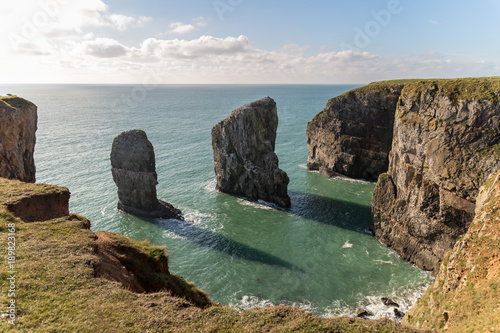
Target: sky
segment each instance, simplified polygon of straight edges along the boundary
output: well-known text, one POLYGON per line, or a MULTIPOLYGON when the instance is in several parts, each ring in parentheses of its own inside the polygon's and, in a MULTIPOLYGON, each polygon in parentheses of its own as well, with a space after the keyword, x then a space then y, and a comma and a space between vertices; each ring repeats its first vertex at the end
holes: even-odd
POLYGON ((378 80, 412 78, 445 78, 500 75, 500 0, 462 0, 237 0, 18 0, 0 2, 0 83, 177 84, 362 84, 378 80))

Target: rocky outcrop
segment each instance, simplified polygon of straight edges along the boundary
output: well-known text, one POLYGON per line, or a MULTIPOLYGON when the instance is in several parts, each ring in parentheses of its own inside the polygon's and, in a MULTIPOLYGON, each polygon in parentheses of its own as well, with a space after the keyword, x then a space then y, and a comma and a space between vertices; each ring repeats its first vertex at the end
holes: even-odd
POLYGON ((37 129, 37 107, 32 103, 21 98, 14 96, 0 97, 0 177, 12 179, 17 179, 26 182, 35 182, 35 166, 33 154, 36 140, 35 133, 37 129))
POLYGON ((394 249, 405 259, 423 269, 436 271, 443 256, 467 230, 474 216, 475 202, 479 187, 491 173, 500 169, 500 105, 498 101, 498 79, 462 79, 458 80, 437 80, 419 81, 406 85, 402 91, 395 113, 394 134, 388 172, 381 175, 374 192, 372 202, 372 212, 374 219, 372 229, 381 242, 394 249))
POLYGON ((330 100, 325 109, 321 112, 309 123, 307 128, 308 158, 307 167, 312 170, 317 170, 328 176, 343 175, 353 178, 376 180, 380 174, 387 171, 389 162, 388 157, 392 142, 394 115, 399 97, 405 83, 373 83, 364 87, 358 88, 330 100))
POLYGON ((180 211, 168 203, 158 200, 156 191, 157 179, 155 160, 154 149, 145 132, 140 130, 134 130, 122 133, 114 139, 111 154, 111 161, 113 178, 118 188, 118 198, 119 196, 118 208, 124 211, 135 215, 152 218, 183 219, 180 211))
POLYGON ((458 241, 453 249, 446 254, 434 283, 408 313, 404 319, 404 323, 422 328, 435 329, 442 329, 452 332, 497 332, 500 327, 500 310, 498 301, 500 296, 500 171, 488 178, 476 200, 475 217, 466 234, 458 241))
POLYGON ((49 220, 62 217, 69 215, 69 205, 70 193, 68 189, 64 187, 60 187, 44 184, 36 184, 26 183, 15 180, 9 180, 4 178, 0 178, 0 187, 2 194, 0 197, 8 196, 8 199, 2 199, 4 206, 9 213, 25 222, 36 222, 49 220))
POLYGON ((287 193, 287 187, 289 179, 285 172, 278 168, 278 158, 274 152, 278 119, 276 103, 268 97, 245 105, 233 111, 230 116, 215 126, 212 130, 212 144, 214 153, 215 171, 217 182, 217 189, 222 192, 238 195, 242 195, 255 200, 259 199, 277 204, 282 207, 290 207, 290 199, 287 193))
POLYGON ((184 298, 196 306, 202 308, 206 308, 212 305, 208 295, 187 282, 182 278, 172 274, 169 271, 169 258, 165 251, 165 247, 155 247, 148 244, 141 244, 133 241, 122 235, 105 231, 99 231, 95 233, 96 238, 96 253, 99 258, 95 266, 96 276, 118 282, 126 289, 138 293, 155 293, 167 290, 174 296, 184 298))

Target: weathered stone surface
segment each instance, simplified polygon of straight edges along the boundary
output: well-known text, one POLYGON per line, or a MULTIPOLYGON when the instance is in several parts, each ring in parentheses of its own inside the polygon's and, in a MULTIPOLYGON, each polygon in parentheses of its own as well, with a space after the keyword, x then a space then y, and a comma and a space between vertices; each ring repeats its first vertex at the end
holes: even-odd
POLYGON ((170 218, 183 219, 180 211, 168 203, 158 200, 156 191, 157 179, 155 164, 155 160, 154 149, 145 132, 140 130, 134 130, 122 133, 114 139, 111 154, 111 159, 113 179, 118 187, 118 198, 119 196, 118 208, 126 212, 136 215, 154 218, 170 218))
POLYGON ((12 179, 17 179, 26 182, 35 182, 35 165, 33 156, 36 139, 35 133, 37 129, 37 107, 32 103, 21 98, 14 96, 0 97, 0 177, 12 179))
POLYGON ((442 262, 436 279, 423 296, 412 308, 403 319, 403 323, 421 328, 434 329, 443 329, 449 332, 496 332, 500 326, 500 309, 498 302, 500 298, 500 236, 500 171, 491 175, 482 187, 476 201, 475 217, 467 232, 445 256, 442 262))
MULTIPOLYGON (((373 230, 375 235, 381 242, 394 249, 405 259, 423 269, 436 271, 443 256, 467 230, 474 214, 475 200, 480 186, 489 174, 500 169, 499 149, 500 135, 500 104, 492 102, 490 94, 484 94, 485 98, 471 99, 461 98, 460 93, 465 94, 463 86, 469 82, 465 79, 456 81, 447 80, 414 82, 404 87, 396 109, 393 141, 388 172, 380 176, 372 198, 373 230)), ((488 91, 489 80, 480 81, 476 85, 488 91)), ((475 89, 473 85, 468 85, 468 89, 475 89)))
POLYGON ((307 167, 312 170, 317 170, 328 176, 343 175, 353 178, 361 178, 371 180, 376 180, 380 174, 387 171, 389 161, 388 157, 392 142, 394 115, 399 97, 404 84, 382 83, 374 83, 364 87, 358 88, 330 100, 325 109, 321 112, 309 123, 307 128, 308 158, 307 167))
POLYGON ((274 151, 278 120, 276 104, 273 99, 268 97, 245 105, 233 111, 230 116, 215 126, 212 130, 212 144, 214 152, 215 171, 217 182, 217 189, 222 192, 238 195, 242 195, 255 200, 260 199, 277 204, 282 207, 290 207, 290 199, 287 193, 287 187, 289 179, 286 173, 278 168, 278 158, 274 151))

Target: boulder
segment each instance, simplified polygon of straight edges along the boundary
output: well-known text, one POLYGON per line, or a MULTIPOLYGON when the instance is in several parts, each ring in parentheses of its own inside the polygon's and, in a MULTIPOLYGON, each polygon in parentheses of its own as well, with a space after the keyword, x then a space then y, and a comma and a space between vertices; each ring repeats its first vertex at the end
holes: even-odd
POLYGON ((215 171, 217 183, 216 187, 219 191, 232 194, 245 196, 254 200, 262 200, 276 204, 287 209, 291 205, 287 190, 289 179, 286 173, 278 167, 278 158, 274 151, 278 121, 277 108, 274 100, 268 97, 245 105, 233 111, 230 116, 216 125, 212 130, 212 143, 214 154, 215 171))

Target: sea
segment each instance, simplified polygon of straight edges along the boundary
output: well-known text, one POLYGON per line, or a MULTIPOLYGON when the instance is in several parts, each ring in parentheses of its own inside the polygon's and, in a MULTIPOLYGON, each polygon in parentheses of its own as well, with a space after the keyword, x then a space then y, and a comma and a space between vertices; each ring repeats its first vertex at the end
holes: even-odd
POLYGON ((320 317, 351 316, 360 308, 373 312, 372 318, 389 318, 395 320, 394 309, 383 305, 380 297, 388 297, 398 303, 402 312, 407 311, 433 280, 430 274, 401 259, 397 253, 378 242, 368 230, 371 224, 370 201, 376 183, 345 178, 329 178, 306 168, 307 156, 306 128, 309 121, 324 108, 329 99, 359 86, 345 85, 0 85, 0 95, 13 94, 28 99, 38 106, 38 125, 35 157, 37 182, 67 186, 71 190, 70 211, 85 216, 91 220, 93 231, 105 230, 166 247, 170 257, 170 271, 180 275, 208 293, 212 301, 241 310, 283 304, 299 307, 320 317), (290 209, 282 209, 272 204, 217 192, 215 179, 211 135, 211 128, 229 115, 234 108, 267 96, 271 97, 277 102, 279 122, 276 145, 280 168, 287 172, 290 181, 288 189, 292 205, 290 209), (110 155, 113 139, 122 132, 133 129, 144 129, 155 149, 159 199, 170 202, 184 213, 186 221, 140 218, 117 210, 117 189, 111 174, 110 155))

